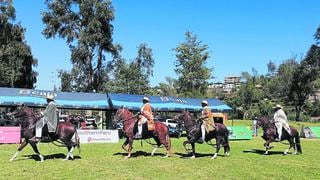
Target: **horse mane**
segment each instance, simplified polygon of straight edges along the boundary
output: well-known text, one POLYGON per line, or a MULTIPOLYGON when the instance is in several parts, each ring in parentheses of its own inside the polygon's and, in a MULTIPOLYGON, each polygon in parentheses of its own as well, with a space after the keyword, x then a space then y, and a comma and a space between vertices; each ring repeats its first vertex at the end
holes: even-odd
POLYGON ((17 118, 19 123, 23 125, 21 126, 27 126, 35 124, 40 118, 35 115, 36 114, 33 109, 30 108, 24 105, 19 109, 17 110, 16 117, 17 118))

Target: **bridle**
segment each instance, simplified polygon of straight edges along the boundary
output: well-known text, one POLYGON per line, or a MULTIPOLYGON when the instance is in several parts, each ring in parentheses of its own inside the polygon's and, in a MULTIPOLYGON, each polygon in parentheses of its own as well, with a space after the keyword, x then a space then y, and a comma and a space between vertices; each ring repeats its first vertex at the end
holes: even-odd
POLYGON ((135 118, 136 116, 137 115, 133 115, 132 117, 125 119, 118 118, 121 117, 124 112, 124 108, 122 108, 120 113, 118 115, 118 110, 115 116, 114 117, 114 121, 112 122, 116 123, 120 123, 118 122, 122 123, 131 119, 135 118))

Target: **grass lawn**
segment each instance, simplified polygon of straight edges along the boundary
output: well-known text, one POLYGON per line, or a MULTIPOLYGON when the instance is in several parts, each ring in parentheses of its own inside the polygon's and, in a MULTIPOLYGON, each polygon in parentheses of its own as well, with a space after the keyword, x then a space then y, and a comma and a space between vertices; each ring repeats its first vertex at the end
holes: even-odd
MULTIPOLYGON (((320 175, 320 139, 302 139, 303 155, 297 155, 290 154, 286 156, 281 155, 287 145, 276 143, 275 148, 270 151, 270 155, 261 155, 264 153, 263 140, 258 137, 251 140, 235 141, 231 141, 231 157, 226 157, 220 156, 214 160, 210 159, 213 151, 211 146, 205 145, 197 145, 198 158, 194 159, 190 159, 186 158, 186 153, 182 147, 182 143, 185 137, 179 139, 172 138, 173 149, 174 153, 172 157, 164 158, 164 149, 160 149, 153 158, 149 155, 152 150, 151 146, 145 143, 142 148, 139 141, 135 141, 133 158, 126 160, 124 151, 120 147, 123 141, 117 144, 81 144, 81 154, 79 155, 77 150, 73 153, 77 158, 73 161, 61 161, 65 157, 66 149, 57 147, 52 144, 39 144, 40 151, 45 155, 45 162, 41 162, 37 161, 37 157, 33 156, 33 152, 30 146, 20 153, 15 162, 9 162, 10 157, 13 155, 18 145, 0 145, 0 179, 223 179, 319 179, 320 175)), ((222 156, 223 151, 219 152, 222 156)))

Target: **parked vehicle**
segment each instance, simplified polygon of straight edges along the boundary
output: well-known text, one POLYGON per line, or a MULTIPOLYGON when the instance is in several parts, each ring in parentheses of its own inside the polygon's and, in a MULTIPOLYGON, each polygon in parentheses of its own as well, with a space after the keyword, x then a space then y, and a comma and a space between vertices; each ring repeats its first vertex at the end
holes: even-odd
POLYGON ((178 124, 174 119, 167 117, 158 117, 154 119, 156 120, 154 121, 159 121, 167 125, 167 126, 169 130, 169 135, 172 136, 179 138, 180 137, 182 133, 182 129, 180 128, 178 124))

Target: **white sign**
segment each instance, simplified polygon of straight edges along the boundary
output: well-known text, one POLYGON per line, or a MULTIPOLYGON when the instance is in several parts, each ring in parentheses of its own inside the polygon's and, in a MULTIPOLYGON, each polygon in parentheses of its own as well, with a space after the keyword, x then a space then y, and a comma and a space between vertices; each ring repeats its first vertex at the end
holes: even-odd
POLYGON ((118 130, 78 130, 78 134, 80 138, 80 143, 118 143, 119 141, 119 139, 118 130))

